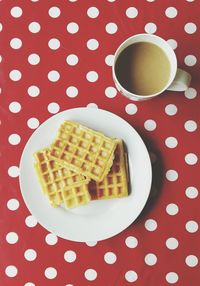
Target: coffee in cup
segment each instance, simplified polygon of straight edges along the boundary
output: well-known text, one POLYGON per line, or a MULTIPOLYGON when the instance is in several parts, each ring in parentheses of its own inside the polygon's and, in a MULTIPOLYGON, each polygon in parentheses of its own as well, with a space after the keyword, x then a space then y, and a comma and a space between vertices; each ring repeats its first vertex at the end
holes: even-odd
POLYGON ((146 34, 138 34, 128 39, 120 45, 115 54, 113 69, 113 78, 117 88, 124 95, 134 100, 143 100, 148 99, 160 94, 166 89, 180 91, 186 90, 189 86, 191 76, 186 72, 177 68, 177 60, 174 52, 167 42, 158 36, 146 34))

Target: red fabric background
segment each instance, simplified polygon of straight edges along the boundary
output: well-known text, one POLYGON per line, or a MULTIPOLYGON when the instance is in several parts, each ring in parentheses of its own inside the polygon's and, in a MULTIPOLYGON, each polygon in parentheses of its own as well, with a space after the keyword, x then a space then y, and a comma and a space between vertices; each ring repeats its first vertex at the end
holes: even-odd
POLYGON ((199 265, 191 267, 186 264, 185 260, 188 255, 199 257, 199 230, 193 233, 187 231, 185 226, 188 221, 199 222, 199 196, 192 199, 185 195, 186 189, 191 186, 199 188, 199 161, 193 165, 186 164, 185 157, 188 153, 194 153, 199 158, 199 129, 189 133, 184 127, 185 121, 192 120, 199 124, 200 115, 199 110, 200 102, 199 93, 199 62, 200 56, 199 43, 199 0, 192 2, 167 0, 150 2, 143 0, 127 1, 80 1, 72 2, 65 0, 53 1, 21 1, 1 0, 0 5, 0 21, 3 26, 0 36, 0 52, 2 59, 0 66, 0 84, 2 89, 0 96, 0 243, 0 286, 20 286, 32 281, 33 285, 84 286, 127 286, 132 284, 139 286, 170 285, 166 279, 167 272, 175 272, 178 276, 177 286, 199 285, 200 276, 199 265), (34 117, 41 123, 52 115, 48 110, 48 105, 53 102, 58 103, 61 111, 94 103, 100 108, 108 110, 124 118, 140 133, 150 152, 154 153, 157 159, 153 165, 153 179, 155 188, 142 216, 124 232, 110 239, 97 243, 93 248, 84 243, 76 243, 61 239, 54 245, 48 245, 45 241, 47 231, 38 224, 30 229, 25 223, 26 217, 30 215, 23 201, 19 188, 18 177, 14 178, 8 175, 9 166, 18 166, 23 148, 33 131, 27 125, 27 120, 34 117), (117 93, 115 97, 109 98, 104 94, 107 87, 114 86, 111 73, 111 67, 105 63, 106 56, 114 53, 119 44, 129 36, 145 32, 145 24, 153 22, 157 27, 156 34, 166 39, 175 39, 178 44, 176 53, 180 67, 191 73, 193 78, 191 85, 197 92, 197 96, 192 99, 187 98, 184 93, 174 92, 165 92, 159 97, 150 101, 138 103, 132 102, 117 93), (77 258, 72 264, 64 261, 64 253, 69 250, 75 251, 77 258), (49 82, 47 75, 50 70, 58 70, 61 78, 56 82, 49 82), (57 271, 56 279, 46 279, 44 272, 47 267, 54 267, 57 271), (179 245, 172 251, 166 247, 166 240, 171 237, 177 238, 179 245), (34 249, 37 253, 37 258, 33 261, 27 261, 24 256, 26 249, 34 249), (77 65, 71 66, 66 63, 66 57, 70 54, 76 54, 80 60, 77 65), (14 245, 5 241, 8 232, 17 232, 19 239, 14 245), (66 25, 71 22, 76 22, 79 26, 79 31, 73 35, 67 32, 66 25), (115 34, 108 34, 105 29, 106 23, 115 22, 119 28, 115 34), (19 69, 22 74, 21 80, 14 82, 9 77, 10 70, 19 69), (4 273, 8 265, 14 265, 18 270, 17 276, 11 278, 4 273), (196 23, 197 31, 191 35, 184 31, 184 25, 189 22, 196 23), (7 202, 14 197, 21 204, 15 212, 8 209, 7 202), (151 266, 146 264, 144 258, 149 252, 157 256, 157 263, 151 266), (107 264, 104 260, 104 255, 108 252, 113 252, 117 258, 115 264, 107 264), (97 71, 99 78, 93 84, 85 79, 88 71, 97 71), (27 90, 33 84, 41 89, 38 97, 29 97, 27 90), (79 90, 77 97, 71 98, 66 95, 66 89, 70 86, 76 86, 79 90), (48 46, 48 42, 52 37, 60 40, 60 48, 52 51, 48 46), (94 269, 97 273, 97 278, 89 282, 84 275, 86 269, 94 269), (28 61, 28 56, 33 53, 40 55, 40 64, 33 66, 28 61), (166 137, 175 137, 178 142, 177 148, 168 148, 165 143, 166 137), (145 222, 149 219, 154 219, 157 223, 156 231, 148 231, 145 227, 145 222), (168 18, 165 14, 165 10, 173 5, 178 11, 176 18, 168 18), (14 101, 20 102, 21 108, 20 112, 16 113, 9 112, 9 104, 14 101), (9 144, 8 137, 16 132, 22 138, 18 145, 9 144), (128 282, 124 276, 129 270, 137 272, 138 277, 135 282, 128 282), (87 14, 88 7, 96 6, 100 12, 97 18, 90 18, 87 14), (169 215, 166 211, 167 204, 176 204, 180 211, 175 215, 169 215), (61 9, 59 18, 51 18, 48 13, 49 8, 55 6, 61 9), (27 26, 34 21, 40 23, 41 29, 38 33, 31 33, 27 26), (99 43, 99 48, 93 51, 88 49, 86 44, 89 39, 96 39, 99 43), (177 113, 172 116, 166 115, 165 108, 169 103, 177 106, 177 113), (23 44, 19 50, 10 47, 11 38, 20 38, 23 44), (193 66, 187 66, 184 62, 186 55, 194 55, 198 62, 193 66), (126 16, 126 9, 134 6, 138 11, 137 17, 131 19, 126 16), (144 124, 149 118, 156 122, 156 129, 152 131, 145 130, 144 124), (125 240, 130 236, 138 239, 138 245, 134 248, 127 247, 125 240), (15 5, 22 8, 23 14, 17 18, 11 16, 10 11, 15 5), (178 179, 174 181, 167 180, 166 175, 167 170, 175 170, 178 174, 178 179), (137 112, 131 115, 125 111, 137 106, 137 112))

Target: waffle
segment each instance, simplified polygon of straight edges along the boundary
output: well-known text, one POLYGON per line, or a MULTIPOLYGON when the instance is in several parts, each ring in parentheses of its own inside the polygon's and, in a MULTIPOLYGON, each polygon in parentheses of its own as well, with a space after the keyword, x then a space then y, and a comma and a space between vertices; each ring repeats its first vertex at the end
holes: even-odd
POLYGON ((63 166, 57 164, 55 160, 49 157, 49 149, 47 148, 37 152, 34 155, 36 161, 35 165, 35 169, 37 173, 43 191, 47 196, 52 206, 55 207, 59 205, 64 202, 64 204, 67 208, 71 208, 88 203, 90 200, 90 196, 88 192, 87 184, 90 181, 83 176, 74 172, 63 166))
POLYGON ((104 180, 98 183, 98 182, 93 181, 89 182, 88 189, 92 200, 96 200, 107 199, 124 197, 128 196, 128 163, 126 159, 124 150, 123 141, 121 140, 117 140, 118 144, 115 150, 115 157, 112 168, 111 169, 109 173, 104 179, 104 180))
POLYGON ((108 137, 99 132, 97 132, 89 128, 83 126, 76 122, 70 121, 66 121, 59 127, 58 135, 51 148, 50 156, 55 159, 58 163, 62 164, 68 168, 98 182, 102 181, 109 172, 113 162, 114 156, 114 151, 116 147, 116 140, 108 137))

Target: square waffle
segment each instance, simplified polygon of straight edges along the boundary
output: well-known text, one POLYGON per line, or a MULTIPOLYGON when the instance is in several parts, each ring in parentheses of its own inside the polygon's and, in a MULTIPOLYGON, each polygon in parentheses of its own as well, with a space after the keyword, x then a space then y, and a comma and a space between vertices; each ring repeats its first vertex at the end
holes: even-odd
POLYGON ((96 200, 107 199, 124 197, 128 196, 128 182, 129 178, 128 173, 128 164, 125 151, 124 150, 123 141, 121 140, 117 140, 118 144, 115 150, 115 158, 111 169, 108 175, 100 182, 90 181, 88 187, 92 200, 96 200))
POLYGON ((35 165, 35 169, 37 173, 43 191, 47 196, 52 206, 55 207, 59 205, 64 202, 64 204, 67 208, 71 208, 88 203, 90 200, 90 195, 88 191, 87 185, 89 181, 85 177, 70 170, 64 166, 57 164, 55 160, 49 157, 49 149, 47 148, 37 152, 34 155, 36 161, 35 165))
POLYGON ((109 171, 113 163, 114 155, 114 151, 116 147, 116 140, 108 137, 99 132, 93 130, 84 126, 83 126, 76 122, 70 121, 66 121, 59 127, 58 135, 55 141, 51 147, 50 156, 55 159, 58 163, 62 164, 74 171, 94 180, 98 182, 102 181, 109 171))

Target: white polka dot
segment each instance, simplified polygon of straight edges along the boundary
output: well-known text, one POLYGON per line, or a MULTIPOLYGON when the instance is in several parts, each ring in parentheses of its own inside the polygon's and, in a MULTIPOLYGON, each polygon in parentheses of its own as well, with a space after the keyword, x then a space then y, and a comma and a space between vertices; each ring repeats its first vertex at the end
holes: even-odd
POLYGON ((186 33, 191 34, 195 33, 197 29, 197 28, 196 24, 195 24, 191 22, 186 24, 185 23, 184 29, 186 33))
POLYGON ((75 261, 76 259, 76 253, 74 251, 70 250, 69 250, 65 252, 64 255, 64 260, 69 263, 71 263, 75 261))
POLYGON ((58 241, 58 239, 56 235, 52 233, 50 233, 46 235, 45 240, 48 245, 55 245, 58 241))
MULTIPOLYGON (((70 2, 76 2, 78 0, 67 0, 70 2)), ((67 286, 67 285, 66 284, 66 286, 67 286)))
POLYGON ((48 44, 49 48, 53 50, 57 50, 60 46, 60 41, 58 39, 54 38, 53 38, 49 40, 48 44))
POLYGON ((71 86, 67 88, 66 91, 66 95, 71 98, 73 98, 77 96, 78 94, 78 90, 75 86, 71 86))
POLYGON ((109 2, 115 2, 117 0, 106 0, 109 2))
POLYGON ((138 276, 136 272, 132 270, 130 270, 125 273, 125 277, 126 281, 131 282, 135 282, 138 278, 138 276))
POLYGON ((127 104, 125 108, 125 110, 127 114, 132 115, 136 114, 138 109, 136 105, 132 103, 128 104, 127 104))
POLYGON ((148 120, 146 120, 144 124, 144 128, 148 131, 152 131, 155 130, 157 125, 155 121, 150 119, 148 120))
POLYGON ((175 204, 168 204, 166 208, 166 212, 170 215, 176 215, 178 213, 179 209, 177 205, 175 204))
MULTIPOLYGON (((28 282, 23 285, 25 286, 37 286, 35 284, 31 282, 28 282)), ((34 0, 32 0, 32 1, 33 1, 34 0)))
POLYGON ((2 61, 2 56, 0 54, 0 64, 2 61))
POLYGON ((9 167, 8 171, 8 175, 13 178, 15 178, 19 176, 19 168, 16 166, 12 166, 10 167, 9 167))
POLYGON ((15 267, 17 266, 10 265, 6 267, 5 272, 8 277, 15 277, 17 275, 18 271, 19 270, 15 267))
POLYGON ((138 14, 138 10, 134 7, 129 7, 126 11, 126 16, 129 18, 136 18, 138 14))
POLYGON ((185 0, 188 2, 194 2, 196 0, 185 0))
POLYGON ((97 277, 97 272, 93 269, 87 269, 84 274, 85 278, 89 281, 94 281, 97 277))
POLYGON ((89 71, 86 75, 87 80, 90 82, 94 82, 98 80, 98 73, 94 71, 89 71))
POLYGON ((177 248, 179 244, 178 240, 175 238, 171 237, 167 239, 166 242, 166 247, 171 250, 173 250, 177 248))
POLYGON ((88 17, 93 18, 97 18, 99 14, 99 10, 95 7, 90 7, 87 11, 87 13, 88 17))
POLYGON ((117 32, 118 28, 116 24, 114 23, 108 23, 105 28, 107 33, 110 34, 115 34, 117 32))
POLYGON ((3 29, 3 26, 1 22, 0 25, 0 33, 3 29))
POLYGON ((53 70, 48 73, 48 77, 49 81, 54 82, 58 81, 60 77, 60 75, 58 71, 53 70))
POLYGON ((177 171, 173 170, 169 170, 166 172, 166 176, 167 180, 172 182, 177 180, 178 179, 178 175, 177 171))
POLYGON ((79 60, 78 58, 75 54, 71 54, 67 56, 66 61, 69 65, 73 66, 77 64, 79 60))
POLYGON ((86 107, 91 108, 98 108, 98 105, 94 103, 90 103, 86 105, 88 106, 86 107))
POLYGON ((136 248, 138 244, 138 242, 137 238, 133 237, 134 236, 130 236, 126 238, 125 242, 127 247, 132 248, 136 248))
POLYGON ((185 262, 189 267, 193 267, 197 266, 198 262, 198 258, 194 255, 188 255, 185 260, 185 262))
POLYGON ((156 0, 145 0, 148 2, 154 2, 156 0))
POLYGON ((19 102, 13 102, 9 104, 9 109, 12 113, 16 113, 20 112, 21 108, 21 106, 19 102))
POLYGON ((18 18, 21 17, 23 12, 21 8, 16 6, 17 7, 13 7, 10 12, 11 14, 14 18, 18 18))
POLYGON ((192 221, 188 221, 185 226, 186 230, 191 233, 195 233, 198 229, 198 223, 196 221, 190 220, 192 221))
POLYGON ((70 22, 67 26, 67 31, 72 34, 74 34, 78 32, 79 28, 78 24, 74 22, 70 22))
POLYGON ((52 279, 56 278, 57 274, 57 270, 56 269, 52 267, 49 267, 45 269, 45 273, 44 273, 46 278, 48 279, 52 279))
POLYGON ((22 47, 22 43, 21 39, 17 38, 13 38, 10 42, 10 44, 11 48, 16 49, 18 49, 22 47))
POLYGON ((10 199, 7 203, 7 208, 12 211, 14 211, 18 209, 20 204, 19 205, 19 201, 16 199, 10 199))
POLYGON ((115 253, 111 252, 107 252, 104 256, 104 259, 107 264, 114 264, 116 262, 117 258, 115 253))
POLYGON ((111 86, 109 87, 108 87, 105 89, 105 93, 106 97, 110 98, 114 98, 117 94, 117 92, 116 88, 115 88, 111 86))
POLYGON ((155 231, 157 228, 157 222, 153 219, 149 219, 145 221, 145 228, 149 231, 155 231))
POLYGON ((10 79, 14 81, 19 81, 21 79, 22 75, 20 71, 18 70, 12 70, 9 74, 10 79))
POLYGON ((34 261, 36 259, 37 255, 36 251, 32 249, 28 249, 24 252, 24 256, 27 261, 34 261))
POLYGON ((28 88, 28 92, 29 96, 33 97, 37 97, 39 95, 40 91, 39 87, 38 87, 34 85, 33 85, 28 88))
POLYGON ((168 39, 170 40, 167 40, 168 44, 170 45, 173 50, 175 50, 176 49, 178 45, 176 40, 172 39, 168 39))
POLYGON ((175 148, 178 144, 178 142, 176 138, 174 137, 168 137, 167 139, 166 137, 165 144, 168 148, 175 148))
POLYGON ((38 54, 32 53, 34 54, 30 54, 28 57, 28 61, 31 65, 35 65, 39 64, 40 60, 40 56, 38 54))
POLYGON ((148 23, 146 24, 144 30, 145 28, 146 33, 153 34, 156 32, 157 28, 156 24, 152 23, 148 23))
POLYGON ((14 244, 17 243, 18 239, 19 239, 17 233, 13 232, 8 232, 10 233, 7 233, 6 237, 6 241, 10 244, 14 244))
POLYGON ((176 105, 172 104, 168 104, 165 108, 165 112, 167 115, 172 116, 176 114, 177 113, 177 109, 176 105))
POLYGON ((106 65, 111 66, 114 64, 114 55, 110 54, 112 55, 107 55, 105 59, 105 61, 106 65))
POLYGON ((36 118, 30 118, 29 120, 28 118, 27 124, 30 129, 36 129, 39 125, 39 120, 36 118))
POLYGON ((185 162, 189 165, 195 165, 197 163, 198 159, 199 158, 195 155, 197 154, 192 153, 188 153, 185 157, 185 162))
POLYGON ((184 61, 187 66, 194 66, 196 64, 197 60, 197 58, 193 55, 187 55, 184 60, 184 61))
POLYGON ((38 33, 39 32, 41 28, 39 23, 37 22, 31 22, 28 27, 29 31, 33 33, 38 33))
POLYGON ((99 46, 99 42, 95 39, 89 39, 87 42, 87 48, 90 50, 96 50, 99 46))
POLYGON ((192 88, 188 88, 185 92, 185 97, 189 99, 193 99, 197 96, 197 92, 196 89, 192 88))
POLYGON ((86 242, 86 246, 87 245, 91 247, 93 247, 97 245, 97 242, 95 241, 91 242, 93 241, 89 242, 86 242))
POLYGON ((150 266, 152 266, 156 264, 157 262, 157 258, 155 254, 151 253, 150 253, 146 255, 144 261, 145 259, 145 263, 150 266))
POLYGON ((185 192, 186 196, 191 199, 195 199, 198 195, 198 189, 192 186, 191 186, 187 188, 185 192))
POLYGON ((30 215, 26 217, 25 222, 26 225, 31 228, 36 226, 37 225, 37 221, 35 217, 31 215, 30 215))
POLYGON ((8 142, 12 145, 18 145, 20 143, 21 139, 21 137, 17 134, 11 134, 8 138, 8 142))
POLYGON ((48 12, 49 16, 53 18, 58 18, 59 17, 61 12, 59 8, 57 7, 51 7, 48 12))
POLYGON ((177 274, 178 273, 172 272, 168 272, 170 273, 167 273, 166 277, 166 281, 171 284, 173 284, 177 282, 179 278, 177 274))
POLYGON ((196 122, 192 120, 189 120, 185 122, 184 127, 188 132, 194 132, 197 128, 197 123, 196 122))
POLYGON ((57 113, 58 111, 59 113, 60 108, 59 104, 58 104, 54 102, 53 102, 49 104, 48 107, 48 111, 53 114, 57 113))
POLYGON ((165 11, 165 15, 169 18, 175 18, 177 16, 178 12, 176 8, 174 7, 168 7, 165 11))

